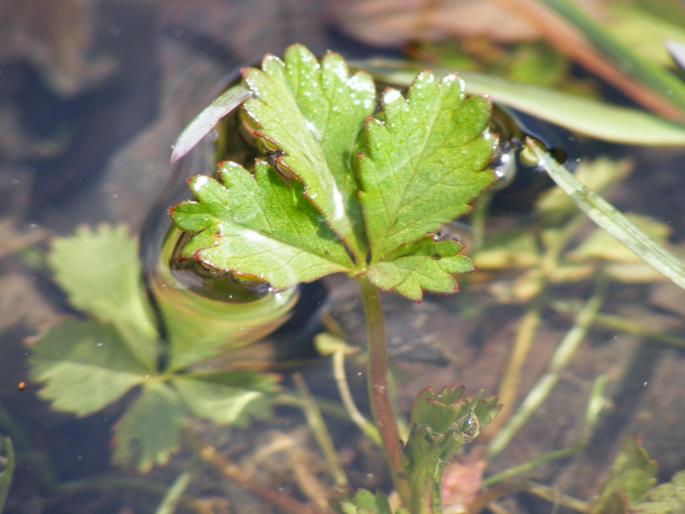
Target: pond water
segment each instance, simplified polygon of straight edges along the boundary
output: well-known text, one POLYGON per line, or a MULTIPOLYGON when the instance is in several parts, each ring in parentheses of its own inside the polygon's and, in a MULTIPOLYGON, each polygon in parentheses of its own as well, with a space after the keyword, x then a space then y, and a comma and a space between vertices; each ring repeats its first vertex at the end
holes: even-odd
MULTIPOLYGON (((329 47, 352 59, 403 56, 416 28, 360 37, 380 14, 335 2, 129 1, 66 2, 39 14, 37 1, 9 10, 12 43, 0 57, 0 150, 3 244, 0 248, 0 437, 10 436, 17 460, 5 510, 9 514, 113 513, 211 513, 328 512, 347 487, 388 491, 392 485, 379 450, 351 419, 340 399, 347 387, 362 414, 367 417, 364 317, 357 283, 339 276, 278 293, 261 284, 240 282, 197 267, 169 270, 164 265, 175 252, 178 234, 169 234, 168 207, 187 197, 184 178, 213 168, 214 148, 207 140, 174 169, 168 164, 171 145, 182 127, 247 66, 297 40, 319 54, 329 47), (51 241, 100 224, 128 226, 126 233, 102 227, 79 233, 83 240, 97 233, 104 240, 97 253, 62 251, 83 294, 67 294, 52 280, 57 251, 51 241), (125 313, 117 319, 94 315, 95 343, 121 373, 88 382, 99 370, 72 346, 83 322, 101 307, 125 313), (249 387, 269 389, 281 384, 272 404, 258 399, 251 407, 259 419, 229 423, 229 393, 249 387), (61 375, 74 407, 50 408, 36 367, 57 370, 61 358, 74 365, 61 375), (143 372, 127 386, 129 365, 112 342, 123 332, 142 342, 136 350, 161 374, 143 372), (235 382, 177 383, 181 400, 166 395, 176 373, 223 373, 230 369, 235 382), (320 356, 313 339, 325 331, 349 343, 349 353, 320 356), (41 355, 37 336, 67 318, 73 323, 41 355), (141 271, 147 291, 117 297, 122 282, 141 271), (318 404, 328 430, 320 429, 314 404, 318 404), (102 285, 87 281, 106 275, 116 278, 102 285), (193 400, 204 393, 213 403, 193 400)), ((624 441, 637 438, 659 465, 659 482, 685 468, 683 292, 602 236, 556 192, 542 171, 519 161, 516 178, 491 195, 469 219, 443 227, 447 235, 460 238, 473 253, 477 271, 462 280, 460 295, 428 295, 418 304, 390 294, 382 294, 397 411, 405 418, 418 391, 463 383, 468 393, 506 394, 499 417, 446 471, 459 485, 442 490, 451 513, 475 500, 485 479, 496 500, 487 512, 534 513, 588 511, 624 441), (497 473, 564 449, 568 452, 509 480, 498 481, 497 473), (525 413, 544 381, 555 383, 539 406, 525 413), (590 425, 587 421, 589 399, 599 406, 590 425)), ((638 223, 681 255, 684 223, 683 149, 655 149, 603 144, 527 118, 525 129, 556 150, 569 169, 605 180, 600 189, 621 210, 651 217, 638 223)), ((220 157, 246 161, 253 151, 237 133, 240 120, 233 116, 231 152, 220 157)), ((8 460, 0 458, 0 473, 7 475, 8 460)))

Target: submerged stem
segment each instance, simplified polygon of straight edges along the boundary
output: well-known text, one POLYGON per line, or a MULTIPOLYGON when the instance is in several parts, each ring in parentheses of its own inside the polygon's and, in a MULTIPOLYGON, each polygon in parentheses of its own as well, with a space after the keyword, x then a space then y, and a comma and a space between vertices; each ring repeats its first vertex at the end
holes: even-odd
POLYGON ((358 279, 361 290, 367 329, 368 361, 368 375, 367 379, 370 403, 373 416, 379 431, 395 488, 405 506, 410 504, 409 490, 402 463, 402 444, 394 411, 390 400, 388 378, 388 358, 386 344, 384 320, 378 291, 365 276, 358 279))

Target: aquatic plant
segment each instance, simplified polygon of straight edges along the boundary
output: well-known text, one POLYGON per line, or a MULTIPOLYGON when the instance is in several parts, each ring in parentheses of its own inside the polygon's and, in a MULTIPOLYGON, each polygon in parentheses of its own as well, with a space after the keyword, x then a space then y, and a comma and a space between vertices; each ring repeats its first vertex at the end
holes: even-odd
POLYGON ((451 293, 457 290, 456 274, 472 271, 459 242, 440 235, 440 226, 468 212, 470 203, 495 180, 487 170, 498 139, 488 131, 490 105, 484 97, 465 97, 463 82, 451 74, 439 80, 429 72, 419 73, 406 95, 392 88, 383 92, 380 112, 376 113, 376 90, 372 78, 363 71, 350 74, 342 57, 330 52, 320 62, 305 48, 296 44, 286 50, 284 60, 267 55, 260 68, 243 70, 243 86, 249 93, 243 105, 253 136, 265 150, 251 171, 234 162, 219 163, 218 178, 197 175, 188 181, 195 200, 178 204, 170 210, 176 226, 193 235, 181 251, 181 258, 196 260, 206 267, 266 281, 276 290, 343 272, 359 282, 367 323, 369 397, 393 481, 403 503, 414 513, 439 512, 439 496, 428 482, 439 485, 443 465, 465 440, 464 427, 476 432, 492 418, 496 403, 462 399, 459 391, 428 392, 416 402, 411 436, 403 448, 389 393, 388 361, 379 291, 392 291, 412 300, 421 300, 424 292, 451 293))
POLYGON ((270 413, 270 398, 277 390, 277 376, 246 370, 207 372, 193 369, 191 365, 206 360, 208 356, 200 354, 193 361, 180 349, 187 366, 182 369, 169 368, 174 360, 174 347, 166 348, 159 334, 142 283, 136 241, 129 236, 125 228, 103 225, 94 230, 83 226, 72 237, 56 239, 48 261, 58 283, 67 294, 72 305, 91 318, 86 320, 68 319, 47 331, 33 346, 30 362, 32 380, 42 384, 38 396, 50 402, 53 409, 83 417, 98 412, 135 390, 139 393, 115 425, 113 459, 117 464, 134 466, 144 472, 159 464, 164 464, 179 446, 182 432, 193 416, 220 424, 245 425, 252 416, 265 417, 270 413), (74 255, 86 255, 87 259, 74 259, 74 255), (166 359, 159 358, 164 351, 166 359))
MULTIPOLYGON (((215 176, 195 176, 188 181, 195 200, 176 205, 170 210, 177 227, 188 233, 179 255, 214 272, 233 274, 237 281, 268 284, 272 295, 285 294, 294 286, 340 272, 358 281, 367 319, 369 395, 375 424, 369 423, 340 391, 348 414, 372 441, 381 441, 401 507, 380 492, 359 491, 342 501, 339 508, 346 514, 441 513, 440 490, 444 469, 450 458, 490 423, 498 409, 495 399, 467 398, 458 387, 422 391, 412 406, 409 431, 402 440, 389 394, 388 361, 379 292, 386 291, 419 302, 425 293, 453 293, 458 289, 457 277, 473 269, 459 242, 442 233, 444 224, 465 213, 494 180, 488 168, 498 140, 489 130, 489 104, 483 97, 466 97, 464 83, 452 76, 420 72, 406 93, 386 88, 379 102, 372 78, 364 72, 350 73, 341 57, 330 52, 320 62, 301 45, 288 48, 284 61, 269 55, 259 68, 244 70, 242 83, 229 89, 191 123, 174 147, 173 160, 179 159, 224 116, 242 105, 241 119, 260 157, 253 163, 220 162, 215 176)), ((136 389, 140 393, 115 426, 114 461, 146 471, 169 460, 192 416, 223 425, 244 425, 251 417, 266 417, 275 403, 301 407, 325 457, 330 461, 336 484, 345 487, 345 478, 336 475, 338 463, 315 400, 295 376, 300 395, 281 395, 274 375, 252 371, 199 372, 198 368, 222 349, 223 333, 208 341, 192 339, 192 332, 170 312, 164 313, 165 345, 142 287, 135 243, 122 228, 102 227, 94 231, 82 227, 74 237, 55 240, 49 264, 74 307, 92 318, 88 321, 69 320, 47 332, 34 346, 31 359, 32 379, 43 384, 40 393, 55 409, 83 416, 102 410, 136 389)), ((613 235, 632 234, 634 242, 649 232, 659 244, 634 248, 646 261, 670 271, 676 281, 683 276, 677 262, 662 252, 666 235, 663 226, 644 218, 622 218, 568 178, 532 140, 528 147, 543 166, 581 192, 569 199, 558 191, 549 192, 536 206, 545 226, 541 234, 531 234, 523 227, 502 239, 487 239, 474 258, 484 272, 519 267, 523 276, 512 290, 519 301, 537 298, 550 285, 591 279, 596 291, 584 306, 554 304, 559 310, 576 314, 574 326, 560 344, 546 372, 510 421, 516 386, 503 379, 507 413, 490 426, 488 459, 500 452, 546 398, 593 323, 600 324, 605 277, 635 280, 635 259, 599 229, 566 254, 562 253, 581 225, 571 203, 589 199, 619 225, 613 235)), ((578 451, 586 444, 602 407, 605 377, 600 377, 593 388, 579 439, 571 445, 485 479, 487 487, 578 451)), ((316 512, 303 504, 256 488, 210 447, 188 437, 203 460, 288 513, 316 512)), ((595 167, 582 166, 577 176, 599 191, 621 179, 626 168, 601 161, 595 167)), ((659 144, 673 144, 683 130, 647 116, 638 117, 646 127, 659 127, 655 135, 659 144)), ((344 343, 325 333, 317 338, 319 349, 337 359, 350 350, 344 343)), ((162 504, 174 504, 190 480, 184 471, 162 504)), ((642 280, 655 281, 652 267, 640 268, 642 280)), ((539 321, 539 302, 529 315, 539 321)))

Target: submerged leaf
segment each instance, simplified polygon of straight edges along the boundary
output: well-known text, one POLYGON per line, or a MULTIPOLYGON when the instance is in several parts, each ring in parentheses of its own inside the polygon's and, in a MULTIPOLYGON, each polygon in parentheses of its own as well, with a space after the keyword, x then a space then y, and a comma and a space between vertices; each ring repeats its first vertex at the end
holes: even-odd
POLYGON ((360 490, 355 493, 353 498, 343 501, 341 505, 342 512, 345 514, 393 514, 387 498, 381 492, 374 494, 366 490, 360 490))
POLYGON ((173 384, 193 414, 217 423, 244 426, 249 422, 250 417, 265 418, 270 414, 271 400, 270 395, 276 391, 275 377, 250 371, 234 371, 228 372, 205 374, 196 374, 179 376, 173 380, 173 384))
POLYGON ((118 399, 134 386, 143 382, 148 371, 131 353, 127 346, 112 328, 92 322, 66 320, 60 325, 48 331, 34 347, 30 358, 31 376, 33 380, 44 384, 39 391, 39 396, 49 401, 54 409, 84 416, 95 412, 118 399))
POLYGON ((646 492, 646 501, 637 504, 633 506, 633 511, 637 514, 680 514, 685 512, 685 470, 675 474, 670 482, 659 485, 646 492))
POLYGON ((55 239, 48 259, 58 284, 66 291, 73 306, 102 322, 112 324, 121 335, 134 356, 152 370, 155 366, 157 351, 157 333, 150 307, 144 293, 141 281, 141 272, 135 240, 129 237, 124 226, 113 227, 103 224, 94 231, 87 227, 80 227, 72 237, 55 239))
POLYGON ((312 53, 301 45, 293 45, 286 50, 284 62, 274 56, 268 56, 264 59, 261 70, 250 68, 244 72, 245 81, 255 97, 245 103, 246 112, 261 126, 258 135, 272 142, 285 154, 280 160, 280 164, 305 185, 305 194, 324 216, 329 225, 350 247, 360 257, 361 241, 359 212, 355 197, 357 186, 351 167, 352 150, 364 120, 375 109, 375 89, 372 79, 362 71, 350 76, 346 64, 340 55, 329 52, 320 63, 312 53))
POLYGON ((635 439, 627 439, 611 467, 610 475, 604 486, 598 499, 592 507, 592 514, 626 514, 630 511, 630 505, 641 501, 649 489, 654 486, 656 479, 657 465, 635 439))
POLYGON ((481 96, 465 99, 462 82, 452 75, 439 80, 429 73, 420 73, 411 86, 406 99, 397 90, 387 90, 383 96, 383 117, 367 123, 366 138, 359 161, 359 173, 361 185, 360 197, 370 246, 372 262, 378 262, 401 246, 413 242, 468 211, 468 203, 478 196, 494 179, 494 175, 482 171, 490 162, 497 140, 486 132, 490 111, 488 101, 481 96))
POLYGON ((181 431, 185 423, 185 412, 182 404, 176 392, 166 385, 153 382, 146 385, 141 396, 131 405, 115 427, 113 461, 120 465, 132 465, 142 472, 147 472, 155 465, 162 465, 167 463, 172 453, 177 450, 180 442, 181 431))
POLYGON ((279 289, 314 280, 331 273, 350 270, 352 266, 343 246, 321 220, 319 214, 302 198, 300 185, 292 184, 289 188, 268 164, 259 162, 253 175, 236 163, 224 163, 219 172, 221 182, 205 176, 195 177, 189 182, 197 201, 180 203, 173 210, 173 219, 181 229, 196 233, 183 250, 182 257, 197 259, 209 266, 259 278, 279 289))

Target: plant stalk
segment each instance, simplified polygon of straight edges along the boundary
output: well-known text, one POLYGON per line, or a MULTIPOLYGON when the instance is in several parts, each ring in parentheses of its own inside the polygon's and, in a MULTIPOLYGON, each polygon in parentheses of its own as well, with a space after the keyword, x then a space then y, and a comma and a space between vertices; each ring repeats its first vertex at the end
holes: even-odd
POLYGON ((396 419, 389 394, 388 372, 389 372, 384 320, 378 291, 365 276, 358 279, 360 285, 367 328, 368 362, 368 373, 367 380, 371 410, 380 434, 394 486, 404 505, 411 505, 410 494, 402 463, 402 444, 396 419))

